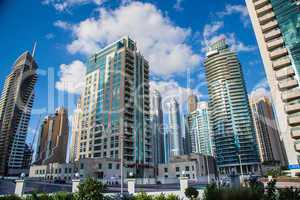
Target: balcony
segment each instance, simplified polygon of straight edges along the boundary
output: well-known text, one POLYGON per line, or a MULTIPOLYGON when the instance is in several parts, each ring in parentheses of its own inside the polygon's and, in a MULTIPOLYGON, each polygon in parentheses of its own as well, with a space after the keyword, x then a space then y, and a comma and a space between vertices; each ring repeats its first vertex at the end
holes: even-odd
POLYGON ((295 89, 297 90, 293 90, 287 91, 282 93, 282 98, 284 102, 290 101, 300 98, 300 89, 295 89))
POLYGON ((295 143, 295 149, 296 151, 300 151, 300 144, 299 143, 295 143))
POLYGON ((288 52, 286 48, 283 48, 275 50, 270 53, 270 56, 272 60, 282 57, 288 55, 288 52))
POLYGON ((268 4, 270 2, 267 0, 259 0, 255 2, 254 3, 255 9, 259 9, 268 4))
POLYGON ((262 7, 263 8, 257 9, 257 14, 259 17, 264 15, 271 11, 272 11, 272 5, 270 4, 267 5, 262 7))
POLYGON ((294 139, 300 139, 300 130, 298 129, 299 130, 293 129, 291 129, 291 137, 294 139))
POLYGON ((300 103, 298 103, 296 104, 290 105, 286 105, 285 108, 286 113, 290 114, 298 112, 300 112, 300 103))
POLYGON ((298 86, 298 81, 293 79, 288 79, 290 80, 284 80, 280 82, 279 83, 278 85, 280 90, 288 90, 298 86))
POLYGON ((261 26, 262 28, 262 30, 264 33, 273 29, 277 27, 278 27, 278 23, 275 19, 274 21, 271 21, 266 24, 261 26))
POLYGON ((276 76, 277 80, 280 80, 285 79, 291 77, 293 77, 295 74, 294 69, 291 67, 288 67, 284 68, 276 72, 276 76))
POLYGON ((266 33, 264 37, 265 37, 265 41, 268 41, 278 37, 281 36, 281 32, 280 29, 276 29, 271 31, 267 33, 266 33))
POLYGON ((295 126, 300 125, 300 116, 291 116, 289 117, 288 118, 288 124, 291 126, 295 126))
POLYGON ((284 43, 284 41, 282 37, 278 38, 278 39, 268 42, 267 45, 268 50, 270 50, 280 47, 282 47, 284 43))
POLYGON ((279 68, 285 67, 291 65, 291 60, 288 58, 283 58, 285 59, 278 60, 273 62, 273 69, 276 70, 281 69, 279 68))
POLYGON ((274 18, 275 20, 275 16, 274 12, 271 12, 259 18, 259 21, 261 25, 266 24, 268 22, 273 20, 274 18))

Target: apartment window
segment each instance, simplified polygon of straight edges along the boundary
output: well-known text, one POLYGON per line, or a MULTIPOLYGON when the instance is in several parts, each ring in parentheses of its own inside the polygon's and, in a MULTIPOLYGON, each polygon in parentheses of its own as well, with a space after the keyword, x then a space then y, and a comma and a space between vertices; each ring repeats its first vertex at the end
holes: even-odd
POLYGON ((69 173, 72 173, 72 168, 69 168, 69 173))
POLYGON ((109 169, 112 169, 112 163, 109 163, 108 166, 109 169))
POLYGON ((192 165, 192 171, 194 171, 194 165, 192 165))
POLYGON ((164 168, 164 172, 167 173, 168 172, 168 168, 164 168))
POLYGON ((102 164, 100 164, 102 163, 98 164, 98 169, 102 169, 102 164))
POLYGON ((65 173, 68 173, 68 168, 65 168, 65 173))
POLYGON ((178 167, 176 167, 176 172, 179 172, 180 170, 180 168, 178 167))
POLYGON ((121 169, 120 168, 120 164, 117 164, 116 167, 117 170, 121 169))
POLYGON ((80 169, 84 169, 84 164, 82 163, 81 162, 80 169))
POLYGON ((185 169, 185 171, 190 171, 190 170, 189 166, 186 166, 185 169))
POLYGON ((168 178, 168 175, 163 176, 166 178, 168 178))

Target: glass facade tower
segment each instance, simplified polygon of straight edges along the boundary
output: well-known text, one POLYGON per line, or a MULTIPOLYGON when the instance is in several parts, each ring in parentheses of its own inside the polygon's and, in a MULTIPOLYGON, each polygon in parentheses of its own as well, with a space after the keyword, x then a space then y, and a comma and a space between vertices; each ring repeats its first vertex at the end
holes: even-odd
POLYGON ((87 63, 87 69, 85 86, 82 103, 82 115, 80 131, 80 147, 79 158, 109 158, 117 160, 124 160, 124 165, 128 173, 133 172, 136 177, 150 177, 153 170, 152 143, 152 138, 150 118, 149 79, 149 64, 137 49, 135 42, 128 37, 125 37, 104 48, 90 57, 87 63))
POLYGON ((209 104, 212 128, 217 164, 221 174, 240 174, 241 165, 244 173, 257 172, 259 167, 259 158, 256 140, 256 136, 253 123, 242 71, 239 61, 235 52, 231 51, 226 43, 225 39, 222 39, 211 45, 209 49, 205 63, 206 77, 208 84, 209 98, 210 96, 209 104))

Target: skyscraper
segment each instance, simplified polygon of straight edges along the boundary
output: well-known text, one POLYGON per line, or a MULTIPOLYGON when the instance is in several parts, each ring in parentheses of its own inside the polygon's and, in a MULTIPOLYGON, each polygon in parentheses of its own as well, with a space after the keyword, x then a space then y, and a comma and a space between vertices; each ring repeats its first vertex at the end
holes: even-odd
POLYGON ((241 66, 235 52, 231 51, 226 43, 225 39, 221 39, 210 46, 205 62, 206 78, 208 83, 209 101, 211 120, 217 163, 220 173, 225 174, 240 173, 240 166, 242 166, 244 173, 253 172, 258 172, 259 158, 256 140, 256 136, 252 118, 243 76, 241 66))
POLYGON ((31 116, 31 111, 34 99, 34 87, 37 79, 37 75, 36 71, 38 67, 34 59, 29 52, 24 52, 15 62, 12 72, 8 76, 5 82, 0 102, 0 172, 0 176, 4 176, 8 174, 10 169, 16 169, 21 168, 25 149, 25 142, 27 134, 29 121, 31 116))
POLYGON ((77 161, 79 158, 79 143, 80 131, 82 115, 82 99, 80 95, 76 107, 76 109, 73 114, 72 119, 72 138, 70 150, 70 156, 69 160, 72 162, 77 161))
POLYGON ((173 97, 168 104, 168 108, 169 122, 169 127, 170 147, 170 156, 177 156, 183 154, 182 139, 181 120, 179 106, 178 102, 173 97))
POLYGON ((190 113, 196 110, 197 108, 198 100, 196 95, 190 95, 188 98, 188 112, 190 113))
POLYGON ((126 172, 133 172, 136 177, 140 177, 153 176, 152 136, 151 130, 150 117, 149 80, 149 65, 147 61, 137 49, 136 43, 128 37, 125 37, 109 45, 90 57, 87 63, 87 69, 85 87, 83 95, 83 109, 81 126, 80 131, 80 158, 109 158, 124 161, 126 172))
POLYGON ((186 132, 187 131, 186 135, 188 142, 189 153, 200 153, 206 155, 213 155, 212 144, 212 137, 211 139, 212 133, 210 123, 208 107, 208 103, 206 102, 199 102, 196 110, 193 111, 187 114, 186 118, 187 128, 186 132))
POLYGON ((260 156, 262 163, 273 162, 277 162, 280 164, 285 165, 285 158, 283 152, 282 145, 279 134, 276 121, 273 110, 271 101, 269 97, 259 92, 253 92, 250 98, 250 103, 256 131, 259 150, 260 156))
POLYGON ((270 88, 275 109, 279 124, 280 131, 282 136, 287 157, 288 163, 290 169, 300 169, 300 116, 300 91, 299 84, 300 62, 299 58, 300 56, 300 48, 299 15, 299 2, 291 0, 247 0, 246 2, 256 36, 270 88))
POLYGON ((45 118, 40 128, 40 132, 37 145, 35 164, 39 165, 43 164, 56 163, 65 163, 67 154, 68 142, 69 127, 68 122, 68 114, 66 109, 62 108, 58 108, 54 115, 50 115, 45 118))
POLYGON ((153 153, 154 163, 155 165, 165 163, 164 140, 164 135, 163 118, 163 114, 161 98, 160 92, 156 90, 152 90, 150 105, 151 109, 151 119, 153 138, 153 153))

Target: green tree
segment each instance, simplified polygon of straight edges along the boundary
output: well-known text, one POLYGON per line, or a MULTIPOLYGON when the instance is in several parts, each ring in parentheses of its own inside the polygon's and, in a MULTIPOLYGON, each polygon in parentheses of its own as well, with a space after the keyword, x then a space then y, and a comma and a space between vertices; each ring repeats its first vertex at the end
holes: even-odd
POLYGON ((96 180, 91 178, 87 178, 83 183, 79 184, 78 188, 78 192, 75 194, 76 200, 104 200, 104 196, 103 193, 104 193, 106 189, 105 185, 104 185, 96 180))
POLYGON ((277 200, 276 184, 276 180, 270 180, 272 181, 268 182, 266 190, 265 199, 266 200, 277 200))
POLYGON ((200 192, 196 191, 198 190, 192 187, 188 187, 185 191, 185 193, 186 197, 190 199, 191 200, 196 199, 198 197, 199 193, 200 192))
POLYGON ((279 200, 300 200, 300 190, 298 189, 296 189, 292 187, 288 188, 282 189, 279 190, 279 200))

